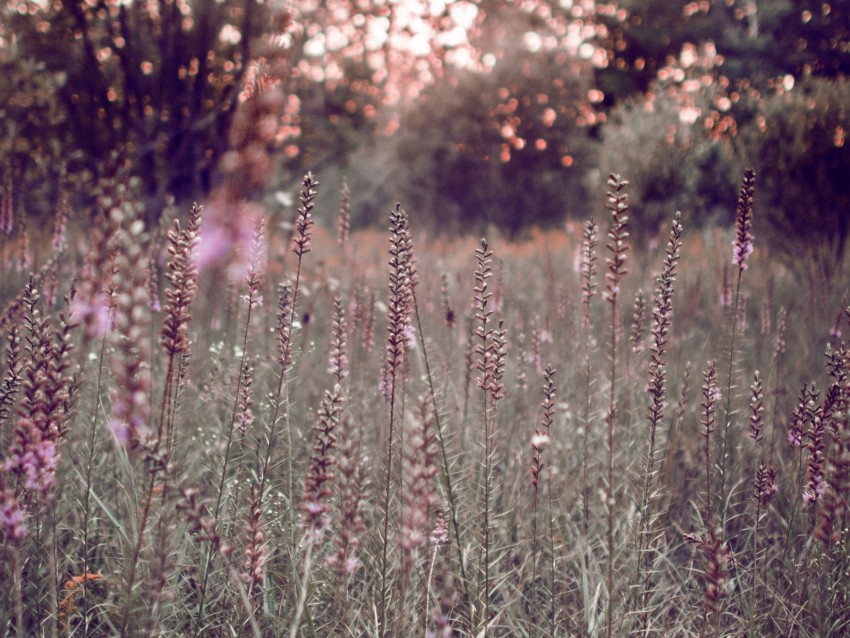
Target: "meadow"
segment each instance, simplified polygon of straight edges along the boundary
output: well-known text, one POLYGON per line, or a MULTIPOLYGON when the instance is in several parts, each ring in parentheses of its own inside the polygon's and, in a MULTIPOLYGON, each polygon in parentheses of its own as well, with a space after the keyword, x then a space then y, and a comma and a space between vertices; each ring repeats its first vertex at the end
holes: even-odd
POLYGON ((328 192, 308 173, 292 209, 244 214, 233 228, 199 206, 167 216, 159 228, 145 229, 136 201, 117 186, 102 193, 90 225, 59 203, 53 233, 2 243, 3 362, 0 386, 0 634, 10 636, 484 636, 838 636, 850 634, 850 553, 847 500, 850 489, 850 356, 841 337, 850 327, 850 310, 841 268, 827 278, 814 264, 781 262, 760 241, 758 178, 749 170, 728 203, 737 215, 736 228, 690 228, 688 211, 672 211, 659 237, 647 237, 628 201, 628 175, 611 177, 583 221, 517 241, 433 236, 403 206, 387 207, 388 232, 349 230, 347 193, 328 192), (337 228, 315 224, 319 212, 337 228))

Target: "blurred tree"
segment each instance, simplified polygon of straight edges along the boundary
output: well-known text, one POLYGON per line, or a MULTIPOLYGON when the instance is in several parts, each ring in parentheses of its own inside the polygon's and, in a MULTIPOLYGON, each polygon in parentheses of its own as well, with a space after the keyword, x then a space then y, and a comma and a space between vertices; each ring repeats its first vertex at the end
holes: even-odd
POLYGON ((57 0, 50 2, 15 0, 0 10, 0 34, 8 54, 4 62, 15 78, 0 86, 7 120, 18 141, 6 153, 6 169, 12 172, 19 189, 32 180, 31 169, 61 154, 71 173, 95 176, 104 171, 103 164, 117 148, 141 183, 149 219, 156 218, 169 195, 181 201, 200 197, 211 188, 215 166, 228 147, 231 122, 243 93, 250 60, 263 66, 255 79, 284 75, 288 62, 281 38, 288 28, 290 17, 281 4, 246 0, 147 2, 57 0), (39 109, 50 120, 40 130, 20 124, 29 120, 23 101, 9 100, 26 76, 27 69, 38 69, 38 83, 49 84, 55 95, 39 109))
POLYGON ((69 131, 66 114, 56 101, 56 91, 67 79, 62 72, 47 72, 44 65, 31 59, 18 60, 9 49, 0 46, 0 131, 0 173, 3 183, 3 199, 10 207, 9 212, 13 214, 21 198, 16 196, 16 191, 27 193, 26 207, 37 210, 52 210, 54 193, 52 187, 61 181, 63 176, 63 162, 69 159, 65 149, 69 131), (26 173, 31 177, 22 189, 22 176, 26 173))
POLYGON ((456 71, 445 83, 428 88, 402 120, 395 144, 399 169, 396 180, 413 209, 423 210, 441 230, 462 230, 492 222, 513 235, 527 225, 560 223, 568 213, 585 214, 578 203, 584 200, 582 175, 591 166, 593 149, 586 126, 595 115, 587 102, 588 76, 564 52, 518 52, 503 58, 492 72, 456 71))
POLYGON ((791 262, 797 261, 806 252, 820 263, 821 268, 828 274, 840 263, 846 251, 850 227, 850 146, 846 138, 850 130, 850 79, 840 78, 835 80, 815 79, 783 95, 775 96, 767 101, 763 116, 746 131, 750 159, 759 171, 759 185, 757 189, 758 210, 763 211, 770 233, 771 245, 791 262))
POLYGON ((602 131, 602 141, 599 153, 599 171, 590 175, 596 186, 608 173, 619 173, 628 179, 633 233, 637 242, 651 241, 669 221, 677 209, 682 211, 684 221, 693 226, 714 223, 730 224, 734 219, 734 200, 740 172, 731 142, 726 136, 714 134, 713 129, 705 127, 703 113, 711 113, 712 87, 699 86, 693 95, 683 94, 681 90, 664 90, 663 86, 657 85, 647 97, 632 99, 616 107, 602 131))
POLYGON ((719 38, 728 19, 726 3, 682 0, 620 0, 616 2, 599 2, 596 7, 597 32, 595 41, 606 53, 606 64, 597 65, 595 73, 597 85, 605 94, 605 106, 611 106, 636 94, 645 93, 656 78, 659 71, 677 58, 686 43, 698 44, 719 38))
POLYGON ((284 148, 285 156, 283 182, 298 179, 304 170, 347 169, 353 153, 376 143, 375 136, 391 135, 397 128, 397 111, 403 105, 413 101, 426 86, 439 81, 447 69, 460 60, 473 61, 478 52, 467 39, 467 32, 482 15, 475 1, 445 2, 441 0, 411 0, 404 2, 387 2, 383 0, 329 0, 321 2, 302 2, 294 22, 299 36, 294 42, 296 63, 288 88, 291 97, 284 120, 286 130, 284 148))
POLYGON ((607 52, 607 63, 597 69, 596 80, 609 106, 636 93, 646 92, 662 67, 679 57, 684 45, 713 44, 722 60, 714 75, 725 78, 732 90, 740 92, 751 87, 762 92, 773 87, 776 79, 788 74, 798 80, 811 76, 834 77, 847 74, 850 69, 850 6, 846 1, 826 2, 818 0, 618 0, 597 3, 596 20, 601 27, 595 42, 607 52))
POLYGON ((777 2, 753 1, 754 36, 768 41, 764 51, 775 75, 787 73, 798 79, 809 76, 833 78, 847 75, 850 70, 850 4, 845 0, 826 2, 822 0, 784 0, 777 2))
POLYGON ((737 123, 731 112, 733 104, 728 95, 728 84, 716 81, 717 55, 713 42, 696 47, 690 44, 683 45, 680 57, 661 67, 645 94, 631 98, 610 110, 608 120, 601 130, 602 142, 599 157, 600 174, 591 176, 597 184, 609 173, 620 173, 629 180, 633 224, 644 231, 636 237, 651 238, 676 210, 682 210, 686 221, 692 224, 731 223, 734 215, 734 199, 742 167, 736 145, 737 123))

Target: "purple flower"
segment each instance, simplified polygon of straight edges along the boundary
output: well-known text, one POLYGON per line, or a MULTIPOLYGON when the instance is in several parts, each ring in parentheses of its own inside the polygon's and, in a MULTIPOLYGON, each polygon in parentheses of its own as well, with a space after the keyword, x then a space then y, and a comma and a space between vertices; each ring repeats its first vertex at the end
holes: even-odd
POLYGON ((11 490, 7 489, 0 493, 0 527, 6 539, 16 543, 21 541, 25 536, 27 531, 26 518, 26 511, 15 496, 11 490))
POLYGON ((21 475, 25 478, 25 489, 44 494, 52 487, 58 462, 58 455, 55 443, 50 439, 44 437, 39 429, 28 419, 23 418, 19 420, 17 444, 1 469, 21 475))
POLYGON ((749 167, 745 171, 737 205, 736 226, 736 237, 733 243, 733 263, 737 265, 742 272, 747 268, 746 260, 753 251, 753 236, 751 232, 753 212, 753 201, 755 178, 755 171, 749 167))
POLYGON ((740 244, 737 238, 733 243, 734 247, 733 256, 733 263, 739 266, 740 269, 745 270, 747 267, 746 260, 753 251, 753 244, 751 238, 740 244))
POLYGON ((798 430, 793 429, 789 431, 788 438, 789 445, 793 447, 800 447, 802 444, 802 432, 798 430))

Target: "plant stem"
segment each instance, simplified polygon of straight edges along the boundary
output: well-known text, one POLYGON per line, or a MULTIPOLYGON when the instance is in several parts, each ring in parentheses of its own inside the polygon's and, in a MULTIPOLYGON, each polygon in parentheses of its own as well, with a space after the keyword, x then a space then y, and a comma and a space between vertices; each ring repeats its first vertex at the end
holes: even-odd
POLYGON ((412 297, 420 342, 422 349, 431 400, 434 412, 438 443, 442 459, 443 477, 449 502, 452 525, 454 530, 455 542, 463 586, 464 605, 469 613, 469 588, 462 546, 462 542, 452 479, 443 433, 442 422, 437 404, 431 371, 420 315, 415 286, 411 286, 412 297))
POLYGON ((731 396, 733 384, 733 369, 736 335, 737 337, 738 309, 743 268, 739 268, 733 307, 731 340, 727 376, 727 384, 725 400, 725 410, 724 427, 721 445, 720 470, 720 493, 721 525, 725 527, 726 515, 726 468, 727 462, 729 428, 731 424, 731 396))

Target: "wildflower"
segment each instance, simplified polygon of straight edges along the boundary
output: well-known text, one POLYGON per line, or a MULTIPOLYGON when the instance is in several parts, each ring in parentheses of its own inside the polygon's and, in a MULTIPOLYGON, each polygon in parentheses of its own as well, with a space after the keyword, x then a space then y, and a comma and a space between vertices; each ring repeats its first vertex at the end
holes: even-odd
POLYGON ((737 265, 741 271, 747 268, 746 260, 753 251, 753 236, 751 232, 753 199, 755 178, 755 171, 749 167, 745 172, 737 206, 736 229, 736 237, 733 243, 734 248, 733 255, 733 263, 737 265))
POLYGON ((255 597, 261 588, 264 579, 267 556, 266 540, 262 515, 262 504, 258 487, 252 485, 249 515, 244 528, 243 535, 245 546, 242 579, 246 586, 250 597, 255 597))
POLYGON ((754 482, 754 494, 756 499, 762 506, 766 506, 774 494, 779 490, 775 480, 778 472, 772 467, 767 466, 761 461, 754 482))
POLYGON ((315 205, 315 200, 317 196, 316 188, 320 184, 314 178, 312 173, 308 172, 302 181, 303 188, 300 194, 301 207, 298 208, 298 215, 296 221, 296 232, 292 239, 293 251, 299 258, 312 250, 311 242, 313 222, 312 211, 315 205))
POLYGON ((764 407, 763 403, 764 397, 763 385, 761 379, 760 374, 757 370, 754 374, 754 381, 751 387, 751 398, 750 402, 751 410, 750 424, 751 428, 750 436, 757 441, 761 441, 763 437, 762 432, 764 407))
POLYGON ((262 306, 264 300, 262 295, 256 295, 246 294, 242 296, 243 302, 252 309, 262 306))
POLYGON ((430 543, 433 545, 445 544, 449 542, 449 534, 448 525, 442 510, 437 510, 433 529, 430 538, 430 543))
POLYGON ((342 305, 342 301, 340 297, 336 297, 334 303, 333 337, 332 337, 328 371, 332 376, 336 377, 337 383, 341 384, 343 379, 347 377, 349 373, 348 367, 347 346, 347 326, 342 305))
POLYGON ((549 435, 542 433, 538 431, 532 436, 531 441, 531 446, 536 449, 541 449, 548 445, 550 441, 549 435))
POLYGON ((321 538, 321 532, 328 527, 330 520, 327 514, 328 502, 331 492, 329 483, 334 477, 332 470, 336 462, 334 451, 336 444, 335 430, 340 420, 342 403, 341 388, 337 385, 332 392, 326 391, 320 406, 317 422, 314 427, 315 439, 310 465, 305 481, 303 500, 301 508, 305 516, 303 523, 306 529, 317 538, 321 538))
POLYGON ((25 509, 21 504, 11 489, 7 488, 0 492, 0 528, 5 539, 14 543, 19 543, 25 536, 27 531, 26 518, 27 514, 25 509))
POLYGON ((347 243, 350 235, 350 193, 347 181, 343 179, 341 194, 341 203, 338 217, 337 236, 337 242, 342 248, 347 243))
POLYGON ((68 579, 64 584, 65 595, 59 602, 59 618, 63 621, 63 625, 67 625, 68 620, 70 616, 78 612, 78 608, 76 604, 80 597, 78 590, 83 587, 87 583, 104 580, 104 576, 99 573, 85 573, 68 579))

